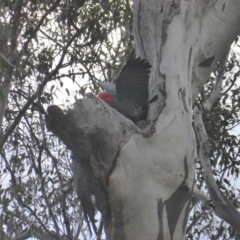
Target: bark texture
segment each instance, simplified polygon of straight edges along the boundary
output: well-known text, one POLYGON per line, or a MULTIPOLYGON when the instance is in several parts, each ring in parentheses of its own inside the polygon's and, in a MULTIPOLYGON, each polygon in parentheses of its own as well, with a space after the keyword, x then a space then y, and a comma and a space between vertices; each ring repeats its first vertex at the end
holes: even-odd
POLYGON ((195 142, 195 136, 192 126, 192 105, 216 63, 226 55, 230 45, 240 30, 240 0, 189 1, 185 0, 166 1, 160 0, 134 0, 134 27, 135 43, 137 56, 148 59, 152 66, 149 89, 150 99, 157 94, 158 100, 151 104, 148 116, 148 126, 143 130, 138 129, 132 122, 100 100, 91 95, 86 99, 82 99, 75 104, 74 108, 65 114, 56 106, 49 107, 46 122, 49 129, 60 138, 73 153, 73 168, 76 190, 90 220, 94 224, 94 205, 90 197, 95 196, 96 206, 103 215, 105 229, 108 240, 150 239, 184 239, 194 179, 196 153, 195 142))
POLYGON ((76 102, 74 108, 65 114, 59 107, 54 105, 48 107, 48 114, 46 118, 46 124, 49 130, 50 130, 63 141, 72 152, 73 158, 72 168, 74 176, 74 181, 77 193, 84 207, 87 216, 95 229, 95 223, 94 219, 95 211, 94 203, 91 198, 94 196, 96 205, 103 215, 105 231, 110 238, 111 222, 111 215, 109 206, 107 185, 109 176, 115 167, 121 148, 128 140, 132 134, 137 133, 137 128, 132 122, 116 111, 108 106, 105 102, 96 98, 92 95, 89 95, 89 98, 83 99, 76 102))

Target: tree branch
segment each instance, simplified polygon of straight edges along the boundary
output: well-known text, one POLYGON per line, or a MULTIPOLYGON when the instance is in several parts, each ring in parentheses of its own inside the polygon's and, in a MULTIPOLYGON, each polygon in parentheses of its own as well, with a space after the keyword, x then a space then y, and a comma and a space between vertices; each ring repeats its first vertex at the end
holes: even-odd
POLYGON ((240 234, 240 224, 239 226, 240 218, 240 213, 237 211, 232 202, 221 193, 213 177, 213 173, 211 168, 210 157, 210 144, 208 138, 202 119, 202 114, 200 110, 195 106, 193 117, 194 115, 194 123, 196 131, 200 146, 200 158, 203 169, 203 174, 211 199, 213 200, 214 210, 217 216, 218 216, 230 224, 240 234))
POLYGON ((24 54, 28 46, 28 45, 37 32, 40 28, 44 21, 48 15, 49 14, 55 9, 60 2, 60 0, 57 0, 52 6, 49 10, 47 10, 43 16, 41 18, 37 25, 33 30, 31 35, 28 39, 24 44, 23 49, 20 54, 19 57, 19 59, 21 55, 24 54))
MULTIPOLYGON (((240 15, 238 14, 240 10, 240 2, 237 0, 233 0, 226 2, 222 0, 218 1, 209 1, 209 4, 206 9, 202 9, 200 6, 197 10, 201 20, 199 25, 200 32, 198 32, 199 37, 198 41, 199 47, 199 52, 195 59, 191 58, 192 64, 194 64, 193 71, 191 74, 192 80, 192 84, 193 104, 197 97, 203 86, 219 60, 224 58, 229 49, 231 44, 239 33, 240 29, 239 23, 240 19, 240 15), (228 19, 223 23, 222 19, 228 19)), ((198 4, 204 4, 203 2, 198 4)))
POLYGON ((208 195, 198 189, 196 185, 194 185, 193 193, 194 197, 195 197, 205 205, 208 201, 212 201, 211 200, 208 195))
POLYGON ((218 75, 216 79, 215 85, 212 91, 211 95, 207 101, 203 103, 203 105, 205 110, 210 111, 213 106, 218 98, 220 97, 220 94, 222 85, 223 77, 225 70, 226 65, 230 50, 229 48, 229 50, 225 56, 223 56, 223 57, 220 64, 218 72, 218 75))
POLYGON ((35 92, 25 104, 19 113, 14 120, 12 124, 7 130, 0 140, 0 149, 2 149, 4 145, 8 138, 11 134, 22 118, 25 113, 29 107, 37 97, 42 90, 43 88, 43 84, 38 86, 36 91, 35 92))

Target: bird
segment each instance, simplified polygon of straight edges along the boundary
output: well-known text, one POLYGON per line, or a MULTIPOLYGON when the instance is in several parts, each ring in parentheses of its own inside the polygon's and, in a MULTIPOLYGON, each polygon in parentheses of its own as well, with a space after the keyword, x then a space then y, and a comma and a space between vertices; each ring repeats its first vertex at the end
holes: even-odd
POLYGON ((135 123, 142 120, 146 120, 148 111, 149 101, 149 93, 148 89, 149 79, 149 75, 151 71, 151 66, 147 60, 139 58, 135 58, 135 54, 131 54, 131 55, 126 64, 125 64, 116 80, 113 82, 104 82, 98 83, 104 91, 98 93, 98 97, 108 103, 112 107, 135 123))

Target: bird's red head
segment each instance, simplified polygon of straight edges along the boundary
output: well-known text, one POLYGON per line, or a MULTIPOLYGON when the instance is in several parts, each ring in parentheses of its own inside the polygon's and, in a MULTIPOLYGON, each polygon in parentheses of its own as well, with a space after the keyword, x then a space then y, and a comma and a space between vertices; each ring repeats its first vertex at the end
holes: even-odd
POLYGON ((106 102, 111 106, 113 104, 114 100, 114 98, 112 94, 108 92, 99 92, 98 95, 98 97, 106 102))

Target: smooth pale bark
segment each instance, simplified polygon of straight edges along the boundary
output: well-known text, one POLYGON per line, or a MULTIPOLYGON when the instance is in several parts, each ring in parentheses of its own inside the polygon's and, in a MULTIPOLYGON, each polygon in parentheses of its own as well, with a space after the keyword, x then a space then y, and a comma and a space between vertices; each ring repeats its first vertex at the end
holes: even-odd
POLYGON ((240 214, 229 199, 222 194, 217 184, 214 179, 210 159, 210 144, 208 140, 208 136, 204 127, 202 120, 202 115, 200 110, 196 107, 194 110, 194 123, 199 140, 200 148, 200 158, 203 169, 203 174, 210 196, 212 200, 212 205, 215 212, 218 216, 227 222, 240 234, 240 214))
POLYGON ((195 145, 196 141, 192 125, 192 106, 198 94, 217 62, 226 55, 230 45, 239 32, 240 28, 240 0, 218 1, 186 1, 134 0, 134 30, 136 51, 138 55, 149 60, 152 65, 151 77, 149 90, 151 98, 157 94, 158 100, 150 105, 147 129, 140 130, 130 121, 101 101, 91 96, 76 103, 74 108, 65 115, 56 106, 50 108, 47 118, 47 126, 73 151, 73 166, 76 190, 87 211, 90 220, 94 226, 92 196, 95 196, 97 208, 102 212, 107 239, 119 240, 126 239, 184 239, 194 179, 196 152, 195 145))

